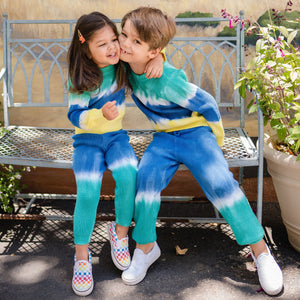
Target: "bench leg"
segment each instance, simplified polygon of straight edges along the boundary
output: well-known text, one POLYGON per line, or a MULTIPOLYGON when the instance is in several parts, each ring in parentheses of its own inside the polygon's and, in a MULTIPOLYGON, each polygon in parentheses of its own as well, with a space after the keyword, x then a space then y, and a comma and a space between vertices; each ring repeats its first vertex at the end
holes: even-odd
POLYGON ((34 196, 33 199, 32 197, 29 203, 28 203, 25 209, 22 213, 23 214, 27 214, 29 211, 31 207, 34 203, 36 199, 34 196))

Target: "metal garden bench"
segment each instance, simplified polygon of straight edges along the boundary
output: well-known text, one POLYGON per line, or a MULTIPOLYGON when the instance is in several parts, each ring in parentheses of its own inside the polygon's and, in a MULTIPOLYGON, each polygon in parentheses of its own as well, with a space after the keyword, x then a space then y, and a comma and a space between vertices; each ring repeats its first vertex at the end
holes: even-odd
MULTIPOLYGON (((76 20, 8 20, 7 14, 3 14, 3 67, 0 73, 0 78, 3 82, 3 98, 4 124, 7 131, 0 139, 0 163, 18 165, 71 169, 72 162, 72 136, 75 131, 71 128, 54 128, 30 126, 25 126, 19 121, 15 124, 11 124, 11 110, 16 117, 18 110, 52 109, 62 107, 68 108, 68 94, 65 86, 67 71, 66 55, 76 20)), ((222 149, 229 166, 239 168, 239 181, 242 188, 244 167, 258 166, 257 207, 257 216, 260 222, 262 217, 262 200, 263 160, 262 149, 263 127, 261 115, 258 115, 258 148, 256 148, 245 129, 245 114, 244 101, 233 87, 244 64, 244 30, 238 26, 235 37, 228 37, 204 36, 205 28, 197 26, 190 27, 187 23, 210 22, 224 23, 228 20, 221 18, 197 18, 195 19, 176 19, 178 33, 168 46, 166 52, 168 61, 177 67, 184 69, 190 81, 202 87, 214 96, 219 106, 223 119, 223 113, 227 113, 228 109, 238 111, 239 119, 239 125, 235 127, 225 128, 225 144, 222 149)), ((153 130, 148 129, 129 129, 130 142, 140 159, 152 139, 153 130)), ((215 211, 214 217, 200 217, 196 219, 186 218, 190 221, 207 223, 212 222, 223 223, 224 219, 215 211)), ((30 194, 23 197, 31 197, 31 202, 24 212, 27 214, 31 205, 37 197, 48 197, 44 195, 34 195, 30 194)), ((131 109, 137 109, 132 101, 128 99, 127 112, 131 109)), ((163 197, 163 200, 182 200, 186 197, 163 197)), ((71 195, 52 195, 53 198, 69 198, 71 195)), ((186 169, 183 165, 179 169, 186 169)), ((118 24, 121 20, 115 20, 118 24)))

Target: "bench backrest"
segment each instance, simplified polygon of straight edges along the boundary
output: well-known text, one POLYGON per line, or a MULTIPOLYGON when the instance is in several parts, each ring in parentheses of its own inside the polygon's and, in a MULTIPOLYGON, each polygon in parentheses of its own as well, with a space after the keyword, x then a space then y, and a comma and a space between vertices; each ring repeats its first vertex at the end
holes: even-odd
MULTIPOLYGON (((76 20, 8 20, 7 14, 3 14, 3 63, 5 70, 3 77, 3 101, 5 126, 9 125, 8 107, 51 107, 68 106, 68 94, 66 89, 67 69, 67 63, 66 58, 69 45, 76 20)), ((185 70, 189 80, 212 94, 220 107, 240 107, 241 117, 241 127, 244 127, 244 104, 237 90, 232 89, 244 64, 244 53, 243 49, 244 39, 243 29, 238 24, 235 37, 216 37, 217 33, 227 24, 228 20, 221 18, 190 18, 188 19, 175 19, 177 26, 177 33, 166 49, 167 60, 176 67, 185 70), (193 24, 204 24, 210 22, 213 26, 208 27, 193 24), (215 24, 219 26, 214 28, 215 24)), ((121 20, 113 20, 118 24, 121 20)), ((132 106, 133 102, 127 105, 132 106)))

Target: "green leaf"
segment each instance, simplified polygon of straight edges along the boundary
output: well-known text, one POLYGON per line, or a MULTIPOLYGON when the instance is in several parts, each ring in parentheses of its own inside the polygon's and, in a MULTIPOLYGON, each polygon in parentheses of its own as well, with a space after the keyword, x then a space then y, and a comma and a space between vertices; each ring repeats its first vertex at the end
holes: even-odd
POLYGON ((258 107, 259 109, 259 104, 253 104, 250 108, 249 110, 249 114, 253 113, 253 112, 257 111, 258 107))
POLYGON ((244 99, 246 98, 246 90, 244 82, 239 88, 239 92, 241 97, 244 99))
POLYGON ((280 130, 284 128, 286 132, 286 129, 284 125, 277 119, 272 118, 270 122, 270 125, 273 129, 280 130))
POLYGON ((295 148, 296 151, 298 151, 300 147, 300 141, 299 139, 296 143, 295 148))
POLYGON ((285 116, 283 112, 276 112, 273 116, 272 114, 272 118, 277 119, 284 118, 285 116))
POLYGON ((286 128, 282 128, 277 130, 277 134, 279 141, 283 141, 286 136, 287 131, 286 128))
POLYGON ((248 111, 249 110, 253 104, 255 99, 252 99, 248 105, 247 106, 248 111))
POLYGON ((274 38, 270 36, 269 39, 270 43, 272 44, 276 43, 275 42, 274 38))
POLYGON ((296 30, 292 32, 288 35, 287 42, 289 44, 293 41, 297 34, 297 30, 296 30))
POLYGON ((240 87, 243 83, 244 81, 243 82, 244 78, 240 78, 242 79, 238 80, 234 86, 234 89, 236 89, 240 87))
POLYGON ((264 41, 263 43, 263 39, 258 39, 256 43, 256 52, 260 52, 263 47, 264 41))
POLYGON ((268 66, 271 67, 275 66, 276 64, 276 62, 274 61, 269 60, 267 63, 268 66))
MULTIPOLYGON (((247 70, 251 69, 250 70, 255 66, 256 66, 257 62, 257 58, 255 57, 252 59, 251 59, 247 66, 247 70)), ((258 39, 257 43, 259 41, 258 39)))
POLYGON ((287 29, 285 29, 287 28, 283 26, 279 26, 279 29, 282 34, 287 38, 288 38, 289 34, 287 29))
POLYGON ((291 134, 293 137, 294 139, 295 137, 298 139, 300 139, 300 132, 300 126, 295 126, 295 127, 291 129, 291 134), (295 136, 299 136, 299 137, 297 137, 295 136))
POLYGON ((297 79, 298 75, 297 72, 293 71, 290 73, 291 82, 292 81, 293 82, 297 79))
POLYGON ((290 138, 295 139, 300 139, 300 133, 294 133, 296 134, 292 134, 291 133, 290 138))
POLYGON ((278 127, 277 128, 275 127, 282 123, 278 122, 280 121, 276 119, 271 119, 270 124, 272 128, 277 129, 278 127))

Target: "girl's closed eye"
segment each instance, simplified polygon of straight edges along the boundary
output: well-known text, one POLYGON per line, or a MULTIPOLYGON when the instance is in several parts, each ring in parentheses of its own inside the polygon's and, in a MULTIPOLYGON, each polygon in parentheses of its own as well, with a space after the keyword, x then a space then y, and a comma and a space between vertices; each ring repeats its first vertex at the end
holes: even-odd
POLYGON ((127 37, 127 35, 123 32, 121 32, 121 35, 125 37, 127 37))

